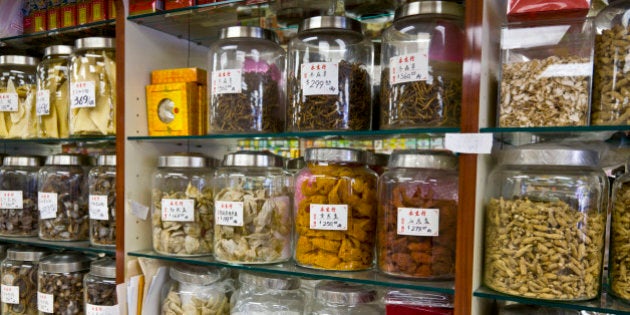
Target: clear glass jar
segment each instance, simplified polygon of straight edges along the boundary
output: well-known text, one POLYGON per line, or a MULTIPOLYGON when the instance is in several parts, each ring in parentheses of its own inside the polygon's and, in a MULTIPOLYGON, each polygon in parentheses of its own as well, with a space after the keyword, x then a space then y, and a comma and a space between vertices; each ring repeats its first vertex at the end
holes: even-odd
POLYGON ((38 199, 39 221, 39 237, 44 240, 76 241, 89 239, 89 233, 87 171, 84 167, 87 163, 87 156, 67 154, 50 155, 46 160, 45 166, 41 167, 38 174, 38 199))
POLYGON ((40 260, 38 275, 38 282, 37 305, 40 315, 47 314, 84 314, 84 292, 83 279, 89 270, 90 266, 90 259, 83 255, 75 253, 65 253, 48 256, 40 260))
POLYGON ((23 314, 38 315, 37 300, 37 290, 38 268, 39 260, 49 253, 45 250, 27 247, 10 248, 7 252, 7 258, 3 260, 0 269, 2 275, 1 286, 2 314, 7 315, 19 315, 23 314))
POLYGON ((415 150, 402 150, 393 152, 388 170, 379 178, 378 193, 377 256, 377 264, 380 271, 389 275, 427 279, 442 279, 453 278, 455 274, 455 262, 458 198, 458 165, 457 157, 447 153, 415 150))
POLYGON ((36 87, 36 69, 39 59, 27 56, 11 55, 0 56, 0 113, 0 138, 32 138, 37 135, 35 109, 36 87))
POLYGON ((105 258, 91 263, 90 272, 84 278, 83 284, 84 288, 85 315, 119 314, 119 307, 117 299, 116 284, 116 260, 105 258))
POLYGON ((115 38, 99 37, 78 38, 75 42, 76 49, 70 60, 70 96, 69 131, 70 136, 81 136, 92 135, 96 136, 115 135, 116 125, 116 74, 115 51, 115 38))
POLYGON ((608 276, 609 280, 609 289, 612 294, 625 301, 630 303, 630 245, 630 212, 630 173, 627 173, 615 180, 613 187, 612 199, 609 259, 609 272, 608 276))
POLYGON ((116 246, 116 154, 98 156, 97 166, 91 169, 88 174, 89 196, 88 206, 89 210, 90 244, 96 246, 116 246))
POLYGON ((448 294, 432 292, 418 291, 402 289, 398 290, 389 290, 385 296, 385 315, 454 315, 454 309, 453 296, 448 294))
POLYGON ((48 46, 44 51, 44 57, 37 67, 37 85, 36 108, 37 130, 37 137, 42 138, 65 138, 69 137, 68 124, 69 98, 69 59, 75 47, 63 45, 48 46))
POLYGON ((249 314, 266 315, 297 315, 304 314, 305 298, 300 288, 300 279, 279 275, 242 272, 239 275, 240 288, 230 297, 231 311, 231 315, 245 315, 249 314))
POLYGON ((283 162, 281 157, 267 152, 241 151, 225 155, 223 162, 223 167, 219 168, 215 180, 215 236, 214 251, 215 259, 226 262, 255 264, 260 263, 274 263, 286 261, 291 258, 292 228, 292 198, 286 183, 287 174, 282 170, 283 162))
POLYGON ((204 156, 179 154, 175 155, 160 156, 158 160, 158 169, 153 173, 152 192, 152 207, 153 247, 155 251, 162 254, 180 256, 196 256, 213 254, 213 236, 214 212, 213 191, 211 185, 212 170, 207 167, 207 160, 204 156))
POLYGON ((606 215, 608 192, 608 180, 604 172, 598 166, 599 160, 597 151, 561 147, 556 145, 537 145, 530 147, 502 151, 498 157, 499 163, 487 177, 485 209, 485 256, 483 280, 486 286, 503 293, 535 299, 556 300, 588 300, 598 296, 600 288, 606 225, 606 215))
POLYGON ((38 232, 38 220, 39 214, 37 204, 38 171, 40 165, 40 161, 37 157, 23 156, 10 156, 3 159, 3 164, 0 168, 0 235, 7 236, 37 236, 38 232))
POLYGON ((313 315, 379 315, 384 313, 379 304, 377 291, 371 287, 360 284, 348 283, 336 281, 321 281, 315 288, 315 299, 313 303, 312 308, 308 314, 313 315))
POLYGON ((163 298, 161 314, 168 315, 199 314, 204 314, 225 315, 230 314, 230 305, 228 296, 234 289, 233 280, 228 278, 229 271, 225 268, 209 267, 184 264, 179 264, 170 268, 170 276, 173 281, 170 284, 166 289, 167 291, 165 298, 163 298))
POLYGON ((305 157, 308 166, 297 175, 295 187, 295 260, 298 265, 318 269, 349 271, 370 269, 373 265, 377 212, 377 200, 376 195, 377 175, 366 166, 366 151, 341 148, 308 148, 305 157))
POLYGON ((209 133, 240 133, 263 132, 284 132, 285 118, 285 51, 280 45, 275 32, 263 28, 246 26, 233 26, 221 29, 220 38, 210 49, 210 94, 209 133))
POLYGON ((319 16, 306 19, 300 24, 297 36, 290 41, 288 51, 287 91, 288 95, 287 114, 287 130, 292 131, 326 131, 349 130, 369 130, 371 125, 372 105, 372 87, 371 74, 374 64, 374 49, 370 40, 363 35, 360 22, 343 16, 319 16))
POLYGON ((464 9, 459 3, 444 1, 421 1, 408 3, 397 10, 393 24, 383 32, 382 38, 381 63, 382 68, 380 89, 381 118, 380 129, 432 127, 460 127, 463 50, 465 39, 463 28, 464 9))

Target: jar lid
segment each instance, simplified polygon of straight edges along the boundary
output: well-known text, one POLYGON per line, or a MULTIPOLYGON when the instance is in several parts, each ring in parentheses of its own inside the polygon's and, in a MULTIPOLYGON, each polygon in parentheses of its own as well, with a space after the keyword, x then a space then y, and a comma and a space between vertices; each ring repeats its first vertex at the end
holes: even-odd
POLYGON ((306 148, 305 160, 308 162, 314 161, 325 162, 342 162, 357 163, 366 164, 367 160, 367 156, 365 151, 355 149, 343 148, 306 148))
POLYGON ((98 156, 97 163, 97 165, 102 166, 116 166, 116 155, 114 154, 108 154, 106 155, 102 155, 98 156))
POLYGON ((39 59, 34 57, 19 55, 4 55, 0 56, 0 65, 13 66, 19 66, 36 67, 39 62, 39 59))
POLYGON ((239 274, 239 281, 242 283, 246 283, 252 285, 263 287, 268 289, 281 290, 297 290, 300 286, 300 279, 293 277, 289 277, 281 275, 265 274, 261 273, 253 273, 243 272, 239 274))
POLYGON ((104 258, 91 263, 90 270, 93 275, 106 278, 116 278, 116 261, 112 259, 108 258, 104 258))
POLYGON ((574 166, 597 166, 599 163, 599 157, 596 151, 584 149, 558 148, 551 148, 547 146, 543 146, 535 148, 519 148, 500 151, 498 157, 499 165, 551 165, 574 166))
POLYGON ((348 30, 360 33, 362 33, 362 27, 360 22, 354 19, 342 16, 316 16, 314 17, 308 18, 302 21, 303 22, 299 25, 298 32, 317 29, 339 29, 348 30))
POLYGON ((55 254, 47 257, 40 260, 40 270, 45 272, 58 273, 64 273, 82 271, 90 269, 90 259, 83 255, 71 253, 65 253, 63 254, 55 254))
POLYGON ((81 49, 100 48, 115 48, 115 39, 108 37, 88 37, 84 38, 80 38, 75 41, 75 46, 77 50, 81 49))
POLYGON ((89 159, 87 156, 74 154, 58 154, 54 155, 48 156, 46 160, 45 165, 88 165, 89 159))
POLYGON ((463 18, 465 13, 463 6, 457 3, 448 1, 419 1, 408 3, 398 8, 395 13, 395 20, 416 15, 448 15, 463 18))
POLYGON ((283 162, 282 157, 266 151, 236 151, 238 152, 226 154, 223 161, 223 166, 241 166, 248 167, 246 166, 261 167, 283 167, 283 162))
POLYGON ((46 47, 44 50, 44 56, 57 55, 69 55, 73 53, 74 52, 74 48, 73 46, 65 45, 54 45, 52 46, 46 47))
POLYGON ((198 285, 209 285, 225 278, 228 272, 226 268, 208 267, 186 264, 178 264, 178 265, 170 268, 169 274, 171 278, 179 282, 198 285))
POLYGON ((3 165, 8 166, 31 166, 35 167, 41 165, 41 162, 39 158, 31 156, 8 156, 3 158, 3 165))
POLYGON ((158 159, 158 167, 169 167, 174 168, 179 167, 202 168, 206 167, 207 165, 206 157, 201 155, 189 154, 176 154, 174 155, 160 156, 158 159))
POLYGON ((458 165, 458 161, 457 157, 450 153, 437 151, 417 150, 395 150, 392 154, 388 166, 391 168, 420 168, 443 169, 455 169, 458 165))
POLYGON ((315 288, 315 295, 316 299, 326 301, 330 303, 345 305, 353 305, 369 303, 375 301, 377 297, 377 293, 374 289, 358 284, 348 283, 337 281, 321 281, 315 288))
POLYGON ((420 291, 404 289, 393 289, 388 291, 384 299, 386 304, 418 306, 448 308, 454 308, 453 296, 449 294, 424 291, 420 291))
POLYGON ((11 260, 22 261, 36 262, 43 258, 43 257, 49 253, 49 252, 45 250, 32 247, 18 247, 16 248, 12 248, 7 250, 7 259, 11 260))
POLYGON ((233 38, 255 38, 273 41, 274 43, 279 44, 279 40, 278 37, 274 31, 266 29, 260 27, 248 26, 233 26, 229 27, 221 28, 220 35, 220 39, 233 38))
POLYGON ((387 154, 381 153, 374 153, 370 151, 366 151, 367 153, 367 163, 368 165, 379 166, 387 166, 390 158, 391 157, 387 154))

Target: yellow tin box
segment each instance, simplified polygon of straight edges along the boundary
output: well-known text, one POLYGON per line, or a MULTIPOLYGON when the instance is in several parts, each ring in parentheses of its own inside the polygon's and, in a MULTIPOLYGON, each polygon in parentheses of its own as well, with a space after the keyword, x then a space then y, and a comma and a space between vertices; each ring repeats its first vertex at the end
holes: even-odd
POLYGON ((199 124, 199 89, 197 84, 192 82, 185 83, 157 84, 146 86, 148 127, 150 136, 199 135, 201 130, 199 124))

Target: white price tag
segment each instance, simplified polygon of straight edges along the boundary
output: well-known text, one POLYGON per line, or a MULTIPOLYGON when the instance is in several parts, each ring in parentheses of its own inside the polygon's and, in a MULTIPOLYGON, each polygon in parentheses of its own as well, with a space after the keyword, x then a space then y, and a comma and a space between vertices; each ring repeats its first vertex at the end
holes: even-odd
POLYGON ((420 50, 418 53, 401 55, 390 58, 390 81, 392 85, 394 84, 411 82, 422 81, 427 81, 429 74, 429 70, 428 41, 427 44, 419 46, 420 50))
POLYGON ((217 70, 212 73, 212 94, 219 94, 242 93, 242 69, 226 69, 224 70, 217 70))
POLYGON ((244 225, 243 212, 243 202, 216 201, 215 204, 215 219, 217 225, 230 226, 238 226, 240 227, 244 225))
POLYGON ((37 294, 37 306, 39 311, 46 313, 54 313, 54 297, 52 294, 48 294, 39 292, 37 294))
POLYGON ((57 212, 57 193, 52 193, 38 192, 38 207, 40 214, 40 219, 52 219, 56 218, 57 212))
POLYGON ((89 195, 89 218, 95 220, 108 220, 109 216, 108 199, 106 195, 89 195))
POLYGON ((50 113, 50 94, 49 90, 39 90, 37 91, 36 102, 36 115, 38 116, 42 116, 49 115, 50 113))
POLYGON ((192 222, 194 222, 195 218, 194 213, 194 199, 162 199, 161 203, 162 207, 162 211, 161 215, 162 221, 192 222))
POLYGON ((146 220, 148 215, 149 209, 149 207, 143 204, 131 199, 128 200, 131 213, 133 215, 142 220, 146 220))
POLYGON ((1 295, 0 293, 0 298, 2 303, 13 304, 19 304, 19 286, 11 286, 2 284, 0 287, 1 295))
POLYGON ((348 206, 344 204, 310 204, 310 214, 311 218, 310 223, 310 229, 323 230, 336 230, 343 231, 347 230, 348 220, 348 206))
POLYGON ((85 81, 83 82, 72 82, 70 90, 70 106, 72 109, 77 108, 92 107, 96 107, 95 88, 95 83, 92 81, 85 81))
POLYGON ((86 303, 86 315, 119 315, 119 307, 118 305, 108 306, 102 306, 86 303))
POLYGON ((566 77, 589 76, 592 74, 592 63, 573 63, 571 64, 554 64, 547 66, 543 72, 539 76, 539 78, 552 77, 566 77))
POLYGON ((23 209, 23 191, 0 191, 0 209, 23 209))
POLYGON ((445 137, 445 142, 444 147, 448 150, 458 153, 479 154, 490 154, 493 146, 493 135, 490 133, 463 133, 461 134, 447 133, 445 137))
POLYGON ((19 99, 17 93, 0 93, 0 111, 5 112, 17 112, 18 110, 18 103, 19 99))
POLYGON ((413 208, 398 208, 397 223, 397 235, 424 236, 429 236, 433 237, 439 235, 439 209, 413 208))
POLYGON ((336 95, 339 93, 338 74, 338 63, 322 62, 315 62, 313 63, 305 63, 301 65, 301 86, 304 96, 315 95, 336 95))

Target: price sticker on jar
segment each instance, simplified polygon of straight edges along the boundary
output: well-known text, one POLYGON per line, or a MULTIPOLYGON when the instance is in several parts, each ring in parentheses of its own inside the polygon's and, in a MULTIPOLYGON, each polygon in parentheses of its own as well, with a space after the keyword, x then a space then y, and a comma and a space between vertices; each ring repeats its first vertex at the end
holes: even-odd
POLYGON ((57 212, 57 193, 53 193, 39 192, 38 195, 38 207, 40 214, 40 219, 52 219, 56 218, 57 212))
POLYGON ((6 285, 2 284, 4 285, 0 285, 0 299, 2 303, 11 304, 19 304, 19 286, 14 286, 6 285))
POLYGON ((0 191, 0 209, 23 209, 23 191, 0 191))
POLYGON ((0 93, 0 111, 5 112, 17 112, 18 110, 18 103, 19 99, 17 93, 0 93))
POLYGON ((338 63, 322 62, 316 62, 314 63, 305 63, 301 65, 301 87, 304 96, 317 95, 337 95, 339 92, 339 84, 338 63))
POLYGON ((87 303, 86 304, 86 315, 116 315, 120 314, 119 307, 118 305, 108 306, 95 305, 87 303))
POLYGON ((40 292, 38 292, 37 295, 37 305, 38 309, 40 312, 49 313, 54 313, 54 295, 40 292))
POLYGON ((224 226, 238 226, 240 227, 244 225, 243 210, 243 202, 217 201, 215 203, 215 216, 216 224, 224 226))
POLYGON ((187 222, 194 222, 195 219, 194 214, 194 199, 162 199, 161 203, 162 207, 162 213, 161 215, 162 221, 187 222))
POLYGON ((216 95, 219 94, 223 94, 242 93, 242 69, 226 69, 224 70, 217 70, 212 73, 212 94, 216 95))
POLYGON ((75 108, 96 107, 95 88, 95 83, 92 81, 84 81, 82 82, 72 82, 70 90, 70 107, 74 109, 75 108))
POLYGON ((434 237, 439 235, 439 209, 415 208, 398 208, 397 223, 397 235, 424 236, 434 237))
POLYGON ((108 220, 109 216, 108 199, 106 195, 89 195, 89 218, 93 220, 108 220))
POLYGON ((348 206, 344 204, 310 204, 310 229, 321 230, 331 230, 346 231, 348 224, 348 206))
POLYGON ((49 90, 39 90, 38 92, 37 90, 36 101, 36 115, 39 116, 45 116, 50 114, 50 94, 49 90))
POLYGON ((428 52, 428 44, 426 47, 420 46, 422 48, 420 52, 412 54, 405 54, 390 58, 390 83, 393 84, 414 82, 421 81, 427 81, 429 77, 428 52))

